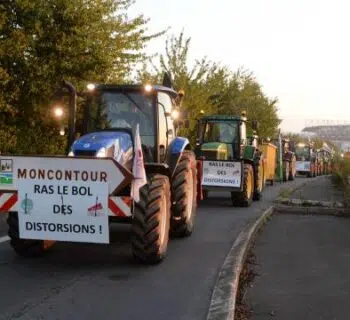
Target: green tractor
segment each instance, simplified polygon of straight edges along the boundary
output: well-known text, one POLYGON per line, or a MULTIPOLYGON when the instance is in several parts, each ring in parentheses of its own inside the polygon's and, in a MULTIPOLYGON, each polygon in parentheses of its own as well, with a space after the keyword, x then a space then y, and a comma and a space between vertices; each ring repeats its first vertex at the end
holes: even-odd
MULTIPOLYGON (((289 138, 285 137, 284 136, 281 140, 281 150, 277 152, 282 152, 282 159, 283 171, 282 178, 284 182, 291 181, 295 180, 296 174, 296 157, 294 151, 293 152, 294 147, 294 143, 291 142, 289 138)), ((279 140, 276 138, 272 140, 272 143, 278 147, 279 147, 279 140)))
MULTIPOLYGON (((205 116, 198 120, 198 134, 195 152, 197 161, 200 162, 199 168, 201 168, 201 185, 203 197, 207 197, 209 191, 226 191, 230 192, 233 206, 239 206, 246 207, 250 206, 253 200, 260 200, 264 186, 263 158, 261 153, 255 145, 248 140, 247 135, 247 119, 244 112, 241 116, 221 115, 217 115, 205 116)), ((253 130, 256 130, 258 123, 253 120, 252 125, 253 130)))

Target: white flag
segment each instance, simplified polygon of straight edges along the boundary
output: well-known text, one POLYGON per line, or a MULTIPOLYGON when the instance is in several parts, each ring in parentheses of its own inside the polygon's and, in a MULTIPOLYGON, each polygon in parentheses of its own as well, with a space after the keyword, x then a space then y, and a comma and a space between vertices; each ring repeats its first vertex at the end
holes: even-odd
POLYGON ((135 148, 133 163, 133 175, 134 177, 132 182, 131 195, 135 202, 139 202, 139 192, 140 188, 146 184, 147 182, 146 174, 144 164, 142 148, 140 135, 139 132, 139 124, 137 124, 135 134, 134 148, 135 148))

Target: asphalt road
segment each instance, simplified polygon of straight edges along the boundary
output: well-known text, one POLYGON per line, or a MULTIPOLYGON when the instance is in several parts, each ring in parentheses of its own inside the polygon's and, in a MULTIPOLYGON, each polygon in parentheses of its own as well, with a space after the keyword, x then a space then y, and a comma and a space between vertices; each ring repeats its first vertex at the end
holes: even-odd
MULTIPOLYGON (((112 244, 110 246, 60 243, 55 246, 51 253, 40 259, 25 259, 17 257, 6 242, 0 244, 0 319, 85 319, 149 319, 156 320, 205 319, 219 270, 234 241, 245 224, 261 214, 278 194, 281 187, 292 187, 304 183, 306 178, 300 178, 283 185, 277 183, 266 188, 261 202, 255 202, 251 208, 233 208, 228 197, 211 198, 201 203, 197 212, 196 229, 191 238, 171 241, 167 258, 158 266, 142 266, 132 261, 129 240, 129 225, 118 225, 113 228, 112 244)), ((0 221, 0 236, 6 235, 6 229, 3 225, 4 217, 0 221)))
POLYGON ((262 234, 258 237, 254 250, 257 265, 253 268, 258 274, 253 283, 252 287, 247 290, 246 301, 252 310, 251 320, 280 319, 286 320, 305 319, 349 319, 350 281, 350 275, 349 271, 350 263, 349 247, 350 239, 350 218, 338 218, 330 216, 310 216, 281 214, 273 217, 264 228, 262 234))

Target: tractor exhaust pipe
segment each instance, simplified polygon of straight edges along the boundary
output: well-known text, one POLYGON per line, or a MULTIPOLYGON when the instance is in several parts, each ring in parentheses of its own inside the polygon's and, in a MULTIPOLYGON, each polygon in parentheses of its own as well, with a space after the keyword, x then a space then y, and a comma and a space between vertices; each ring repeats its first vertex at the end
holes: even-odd
POLYGON ((71 82, 64 80, 63 81, 62 85, 68 90, 69 96, 69 113, 68 126, 68 130, 67 145, 66 154, 68 154, 69 150, 75 139, 76 125, 76 120, 77 98, 77 93, 75 88, 71 82))

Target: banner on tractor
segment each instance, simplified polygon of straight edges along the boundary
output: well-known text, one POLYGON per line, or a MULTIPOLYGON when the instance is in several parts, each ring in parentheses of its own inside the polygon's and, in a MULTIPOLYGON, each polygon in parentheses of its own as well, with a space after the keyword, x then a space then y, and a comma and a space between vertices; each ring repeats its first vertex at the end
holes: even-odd
POLYGON ((242 162, 214 161, 203 161, 203 171, 202 184, 203 186, 224 187, 232 187, 236 188, 241 186, 242 168, 242 162))
POLYGON ((310 161, 296 161, 296 171, 305 172, 309 172, 310 170, 310 161))
POLYGON ((108 196, 121 185, 131 180, 118 165, 112 159, 83 159, 67 157, 0 157, 0 192, 17 192, 17 203, 14 211, 18 211, 20 239, 29 239, 98 243, 109 243, 109 225, 108 221, 109 209, 108 196))

